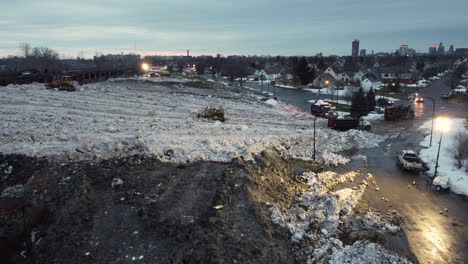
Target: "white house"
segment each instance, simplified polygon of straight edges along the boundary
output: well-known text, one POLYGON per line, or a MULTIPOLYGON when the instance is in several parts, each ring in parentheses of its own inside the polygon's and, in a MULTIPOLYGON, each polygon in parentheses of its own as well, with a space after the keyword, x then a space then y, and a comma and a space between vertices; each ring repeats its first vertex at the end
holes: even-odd
POLYGON ((363 77, 365 73, 361 71, 359 71, 355 73, 353 77, 353 81, 356 82, 360 82, 362 81, 362 77, 363 77))
POLYGON ((281 73, 277 72, 274 72, 270 70, 266 70, 262 69, 263 70, 256 70, 253 76, 254 76, 255 79, 267 81, 274 81, 277 79, 281 77, 281 73))
POLYGON ((371 88, 374 90, 379 90, 382 83, 372 78, 364 78, 366 79, 362 80, 360 84, 361 84, 362 89, 366 92, 370 90, 371 88))
POLYGON ((328 67, 323 73, 324 74, 330 74, 334 79, 339 80, 339 71, 336 69, 332 69, 332 67, 328 67))
POLYGON ((323 73, 318 76, 317 76, 313 82, 313 85, 316 87, 321 88, 334 87, 336 88, 339 81, 332 76, 331 74, 327 73, 323 73))
POLYGON ((348 74, 344 72, 341 72, 337 74, 338 76, 338 78, 337 78, 340 82, 344 83, 348 83, 352 81, 351 77, 348 74))

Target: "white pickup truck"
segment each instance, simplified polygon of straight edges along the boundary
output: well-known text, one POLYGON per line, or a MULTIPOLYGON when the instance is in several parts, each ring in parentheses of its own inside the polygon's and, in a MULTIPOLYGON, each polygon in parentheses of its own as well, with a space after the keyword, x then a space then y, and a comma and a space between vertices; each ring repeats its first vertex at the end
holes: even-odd
POLYGON ((397 166, 405 170, 414 171, 425 171, 429 170, 429 168, 427 164, 421 160, 419 156, 412 150, 403 150, 399 152, 397 152, 397 166))

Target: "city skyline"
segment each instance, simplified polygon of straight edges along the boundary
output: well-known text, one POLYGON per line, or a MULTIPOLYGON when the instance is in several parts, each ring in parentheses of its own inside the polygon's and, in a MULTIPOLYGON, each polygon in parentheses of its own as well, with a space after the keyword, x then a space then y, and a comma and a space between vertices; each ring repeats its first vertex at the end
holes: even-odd
POLYGON ((123 53, 136 52, 143 55, 184 55, 187 48, 195 55, 234 55, 257 55, 312 56, 321 51, 325 56, 332 55, 351 56, 351 40, 360 40, 360 49, 378 52, 394 52, 403 42, 420 53, 427 53, 430 46, 443 42, 448 47, 451 43, 456 48, 468 47, 466 32, 468 20, 463 11, 466 4, 463 0, 451 0, 442 4, 438 1, 390 1, 350 3, 342 0, 334 0, 330 3, 312 3, 303 0, 285 1, 239 1, 232 3, 203 0, 195 3, 177 0, 169 2, 140 0, 129 3, 125 1, 102 1, 98 3, 87 0, 80 2, 48 0, 40 1, 22 0, 2 3, 3 14, 0 20, 2 38, 0 42, 0 56, 19 55, 18 43, 26 42, 34 46, 45 46, 51 48, 67 57, 76 57, 80 54, 90 58, 96 53, 123 53), (430 14, 438 15, 439 19, 434 20, 430 14))

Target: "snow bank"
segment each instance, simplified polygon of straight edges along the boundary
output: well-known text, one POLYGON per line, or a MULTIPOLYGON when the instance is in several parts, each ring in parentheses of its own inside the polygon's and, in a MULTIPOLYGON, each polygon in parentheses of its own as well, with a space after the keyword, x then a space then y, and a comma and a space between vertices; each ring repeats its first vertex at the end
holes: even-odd
POLYGON ((358 241, 351 245, 345 246, 344 248, 338 249, 334 249, 329 261, 330 264, 353 263, 351 264, 366 263, 403 263, 401 264, 412 263, 406 259, 401 257, 396 254, 389 251, 381 247, 380 245, 366 241, 358 241))
POLYGON ((372 112, 362 118, 366 119, 365 120, 369 121, 384 120, 384 114, 374 113, 376 112, 372 112))
MULTIPOLYGON (((164 161, 179 162, 188 162, 202 160, 229 161, 238 156, 249 159, 264 150, 271 149, 278 151, 284 156, 311 160, 313 152, 313 116, 293 106, 281 102, 263 101, 248 93, 236 93, 225 87, 191 87, 189 82, 177 79, 181 84, 167 83, 156 77, 152 82, 139 78, 124 78, 98 83, 83 85, 81 91, 71 92, 62 92, 46 89, 43 84, 15 85, 0 88, 0 113, 3 122, 0 126, 0 153, 19 153, 31 156, 50 156, 74 160, 89 159, 105 159, 139 154, 152 155, 164 161), (223 123, 196 118, 194 114, 209 105, 223 104, 227 120, 223 123)), ((325 119, 317 119, 316 146, 319 157, 325 153, 334 153, 353 148, 370 148, 378 145, 385 138, 368 132, 352 130, 347 132, 340 132, 327 129, 325 119)))
MULTIPOLYGON (((455 136, 459 133, 468 133, 468 130, 465 128, 463 119, 453 119, 452 126, 447 133, 444 133, 442 137, 442 143, 439 158, 439 167, 437 171, 437 175, 448 178, 448 185, 452 191, 458 194, 468 195, 468 174, 467 169, 468 159, 464 159, 464 165, 460 168, 456 167, 456 162, 450 150, 453 149, 453 145, 455 144, 455 136)), ((429 175, 434 175, 435 164, 436 160, 440 137, 440 132, 434 130, 433 138, 431 147, 429 147, 430 135, 427 135, 420 145, 424 147, 420 152, 421 158, 429 164, 431 168, 428 172, 429 175)), ((420 130, 429 134, 432 121, 426 121, 420 128, 420 130)))
MULTIPOLYGON (((270 211, 273 222, 289 230, 293 242, 300 243, 305 240, 312 244, 313 251, 309 255, 308 263, 316 263, 327 258, 334 263, 348 263, 346 262, 338 262, 342 259, 359 261, 368 260, 361 263, 372 263, 376 256, 392 259, 397 256, 376 245, 362 242, 369 251, 358 258, 353 257, 354 252, 361 250, 360 245, 343 247, 343 243, 338 239, 343 232, 367 231, 376 232, 396 232, 400 227, 385 222, 375 214, 362 217, 355 216, 353 210, 362 198, 369 181, 373 176, 369 174, 363 176, 358 170, 342 174, 328 171, 321 173, 306 172, 300 178, 311 187, 296 199, 289 208, 282 208, 277 205, 271 205, 270 211), (362 178, 351 188, 343 188, 332 192, 333 189, 344 183, 356 181, 358 177, 362 178)), ((362 262, 349 262, 353 264, 362 262)))

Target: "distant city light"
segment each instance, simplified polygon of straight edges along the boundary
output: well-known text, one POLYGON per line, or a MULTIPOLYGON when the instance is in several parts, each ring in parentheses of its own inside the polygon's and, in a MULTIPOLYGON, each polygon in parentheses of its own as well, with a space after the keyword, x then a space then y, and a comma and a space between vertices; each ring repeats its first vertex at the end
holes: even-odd
POLYGON ((147 63, 143 63, 141 66, 144 71, 148 71, 150 67, 147 63))

